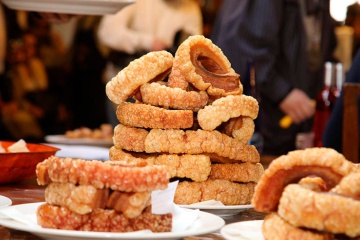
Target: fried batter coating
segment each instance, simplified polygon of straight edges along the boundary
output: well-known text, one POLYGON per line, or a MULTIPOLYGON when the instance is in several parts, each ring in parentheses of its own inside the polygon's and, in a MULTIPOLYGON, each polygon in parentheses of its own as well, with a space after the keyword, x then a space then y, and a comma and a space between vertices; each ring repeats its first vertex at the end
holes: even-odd
MULTIPOLYGON (((232 69, 229 61, 223 53, 220 48, 213 44, 211 40, 199 35, 191 36, 180 45, 176 51, 172 70, 175 76, 170 78, 182 76, 199 90, 207 90, 209 95, 222 96, 231 95, 229 94, 240 95, 243 91, 243 87, 240 82, 239 75, 232 69)), ((181 82, 181 78, 177 81, 181 82)))
POLYGON ((110 148, 110 160, 122 160, 128 162, 132 162, 145 161, 151 165, 161 165, 166 167, 169 173, 171 178, 177 177, 178 178, 187 178, 198 182, 205 181, 208 177, 210 173, 211 169, 211 162, 209 157, 205 155, 193 155, 183 154, 185 155, 166 154, 142 156, 138 157, 134 156, 130 153, 124 151, 114 146, 110 148))
POLYGON ((330 194, 326 192, 317 192, 304 188, 297 184, 289 184, 284 190, 280 199, 278 210, 278 214, 292 225, 296 227, 304 227, 321 231, 326 231, 335 234, 344 234, 350 237, 355 237, 360 235, 360 201, 352 198, 335 194, 330 194))
POLYGON ((149 105, 145 104, 124 102, 117 107, 116 115, 121 124, 132 127, 147 128, 177 129, 183 129, 190 128, 193 124, 193 112, 190 110, 171 110, 149 105))
POLYGON ((234 96, 230 95, 225 97, 217 99, 210 105, 206 106, 198 111, 197 119, 201 128, 205 130, 213 130, 217 127, 221 125, 221 123, 226 122, 231 118, 235 118, 241 116, 246 116, 255 119, 258 114, 259 107, 258 103, 256 99, 250 96, 242 95, 234 96))
POLYGON ((150 104, 150 105, 163 107, 167 109, 171 108, 172 109, 191 110, 195 112, 202 108, 207 104, 208 100, 208 94, 204 91, 186 91, 180 88, 172 88, 165 85, 157 82, 143 84, 140 88, 143 103, 150 104))
POLYGON ((339 195, 344 195, 356 198, 360 198, 360 189, 359 185, 360 179, 360 173, 358 172, 354 172, 356 173, 352 173, 346 176, 332 189, 331 190, 332 193, 341 194, 339 195))
POLYGON ((108 198, 106 203, 106 207, 113 209, 120 213, 123 213, 124 216, 129 219, 134 218, 140 216, 145 208, 151 204, 151 191, 143 192, 134 192, 130 193, 115 191, 113 191, 108 198))
POLYGON ((296 183, 302 178, 309 176, 317 176, 322 178, 326 183, 329 189, 333 188, 345 176, 359 169, 351 162, 345 159, 343 155, 330 148, 307 148, 309 149, 291 151, 286 155, 281 156, 274 160, 272 162, 266 170, 258 182, 254 196, 252 200, 255 210, 263 212, 270 212, 276 210, 284 187, 291 183, 296 183))
POLYGON ((254 132, 255 128, 255 124, 253 119, 249 117, 242 116, 235 118, 230 118, 226 123, 225 121, 224 125, 220 131, 228 135, 233 137, 241 142, 245 144, 249 142, 254 132))
POLYGON ((264 169, 261 163, 253 163, 247 162, 245 163, 220 164, 212 164, 211 167, 211 172, 209 178, 212 179, 222 179, 234 182, 258 182, 261 176, 264 172, 264 169))
POLYGON ((255 186, 255 183, 236 183, 225 180, 217 180, 208 179, 207 181, 201 182, 191 182, 187 181, 179 182, 178 186, 175 193, 174 203, 181 205, 186 205, 195 203, 203 201, 212 200, 221 201, 225 205, 241 205, 250 203, 251 198, 253 194, 255 186))
POLYGON ((106 202, 109 196, 109 189, 98 189, 90 185, 76 186, 70 183, 50 183, 45 190, 45 198, 46 202, 50 204, 55 205, 66 207, 70 210, 78 214, 85 214, 90 213, 93 209, 98 208, 105 208, 106 202))
POLYGON ((125 149, 129 151, 139 152, 143 152, 145 149, 145 140, 148 134, 148 131, 144 129, 139 128, 127 127, 121 124, 118 124, 114 129, 113 144, 118 148, 125 149))
POLYGON ((111 161, 104 162, 95 160, 88 160, 69 158, 63 158, 52 156, 37 165, 36 171, 37 175, 37 181, 39 185, 45 185, 51 182, 70 183, 82 185, 92 185, 96 188, 109 188, 113 190, 117 190, 127 192, 143 192, 158 189, 166 189, 169 182, 169 177, 166 168, 162 166, 138 166, 129 164, 125 162, 111 161))
POLYGON ((103 232, 130 232, 148 229, 154 232, 170 232, 172 229, 172 214, 155 215, 150 212, 152 211, 144 211, 140 216, 130 219, 125 217, 124 215, 113 210, 96 209, 88 214, 82 215, 72 212, 66 208, 50 205, 45 203, 45 204, 40 205, 36 212, 38 224, 45 228, 86 231, 103 232))
POLYGON ((290 224, 286 221, 281 218, 278 214, 274 212, 267 215, 264 220, 262 227, 262 232, 265 240, 284 240, 282 239, 291 240, 307 239, 316 240, 333 240, 334 238, 332 234, 320 232, 313 230, 295 227, 290 224))
POLYGON ((324 191, 328 191, 328 188, 325 181, 321 178, 320 177, 316 177, 310 176, 311 177, 306 177, 301 179, 298 183, 300 185, 305 188, 318 192, 324 191))
POLYGON ((174 68, 174 66, 171 70, 171 71, 168 78, 168 86, 174 88, 179 88, 185 90, 187 90, 189 86, 189 82, 186 79, 184 75, 183 76, 179 68, 174 68))
POLYGON ((145 140, 145 151, 148 153, 161 153, 180 154, 184 153, 189 154, 199 154, 214 153, 222 157, 227 157, 227 158, 244 162, 250 162, 255 163, 260 162, 260 155, 254 146, 240 143, 239 141, 217 131, 195 130, 197 131, 190 130, 182 131, 184 130, 168 129, 164 130, 160 129, 151 129, 145 140))
POLYGON ((133 61, 108 82, 106 86, 106 93, 109 99, 114 103, 119 104, 126 101, 130 97, 135 94, 138 89, 142 84, 153 81, 158 80, 162 80, 164 73, 171 69, 173 62, 173 57, 170 52, 164 51, 154 51, 156 52, 151 52, 133 61), (160 75, 161 79, 157 79, 160 75))

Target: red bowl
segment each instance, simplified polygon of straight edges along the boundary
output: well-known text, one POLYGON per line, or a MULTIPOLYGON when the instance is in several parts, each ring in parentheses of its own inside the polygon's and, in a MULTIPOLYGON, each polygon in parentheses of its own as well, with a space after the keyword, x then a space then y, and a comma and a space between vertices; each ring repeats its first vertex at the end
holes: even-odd
MULTIPOLYGON (((3 153, 0 153, 0 184, 10 183, 17 182, 37 177, 35 170, 38 163, 55 154, 60 149, 50 146, 40 144, 26 143, 26 145, 30 152, 3 153)), ((16 142, 5 141, 1 141, 2 147, 6 149, 16 142)))

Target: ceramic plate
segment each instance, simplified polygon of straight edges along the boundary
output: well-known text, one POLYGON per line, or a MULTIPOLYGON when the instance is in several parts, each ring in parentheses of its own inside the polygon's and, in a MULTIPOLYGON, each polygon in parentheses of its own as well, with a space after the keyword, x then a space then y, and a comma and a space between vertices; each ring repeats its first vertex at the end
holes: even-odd
POLYGON ((159 233, 154 233, 146 231, 142 231, 129 233, 115 233, 93 232, 88 232, 65 230, 49 229, 43 228, 36 224, 36 217, 35 215, 37 207, 43 203, 32 203, 28 204, 24 204, 11 206, 5 209, 20 211, 22 214, 22 219, 26 218, 35 224, 31 225, 28 225, 10 218, 4 219, 0 219, 0 225, 17 230, 29 232, 35 235, 46 239, 53 240, 73 239, 74 240, 99 239, 172 239, 180 239, 185 237, 206 234, 219 230, 225 223, 223 219, 215 215, 205 212, 199 211, 199 218, 186 230, 177 232, 159 233))
POLYGON ((92 15, 96 15, 113 14, 117 12, 126 6, 130 4, 135 2, 135 0, 30 0, 3 0, 2 2, 10 8, 12 9, 21 10, 43 12, 67 13, 69 14, 92 15))
POLYGON ((226 217, 236 215, 241 212, 248 209, 253 208, 253 206, 251 205, 235 205, 227 206, 211 205, 207 205, 195 204, 193 205, 178 205, 181 207, 192 209, 198 209, 202 211, 217 215, 221 217, 226 217))
POLYGON ((0 208, 2 208, 7 207, 12 205, 12 203, 11 199, 7 198, 9 197, 1 196, 0 194, 0 208))
POLYGON ((82 138, 69 138, 64 135, 47 135, 49 136, 45 136, 45 140, 50 143, 66 144, 71 145, 88 145, 95 146, 110 147, 113 145, 113 141, 110 139, 102 139, 82 138))
POLYGON ((256 220, 252 221, 246 221, 238 222, 230 224, 224 226, 220 231, 223 237, 228 240, 264 240, 261 229, 263 221, 264 220, 256 220))

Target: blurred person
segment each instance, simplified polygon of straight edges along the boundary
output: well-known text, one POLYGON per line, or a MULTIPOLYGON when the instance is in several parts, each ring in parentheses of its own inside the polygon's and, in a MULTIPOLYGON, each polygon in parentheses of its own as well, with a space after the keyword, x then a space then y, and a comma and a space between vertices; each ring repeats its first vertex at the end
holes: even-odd
POLYGON ((283 1, 277 0, 246 0, 242 1, 232 0, 224 0, 217 17, 211 37, 214 43, 220 47, 231 62, 233 67, 241 76, 245 89, 250 85, 244 79, 249 79, 247 67, 251 61, 255 64, 257 89, 260 99, 260 130, 264 139, 263 154, 280 155, 296 149, 296 138, 299 133, 312 131, 312 121, 315 111, 315 107, 312 100, 321 90, 323 86, 323 67, 325 61, 332 58, 332 53, 336 43, 334 32, 334 22, 329 13, 329 0, 287 0, 283 1), (279 121, 286 115, 290 116, 294 123, 286 129, 279 126, 279 121))
MULTIPOLYGON (((105 81, 109 81, 113 77, 123 68, 127 66, 131 61, 151 51, 167 50, 174 54, 179 44, 189 36, 192 35, 202 34, 203 28, 201 9, 199 3, 194 0, 138 0, 133 4, 126 7, 116 14, 104 16, 100 23, 98 31, 99 42, 109 49, 108 60, 106 70, 104 75, 105 81)), ((118 124, 115 114, 115 105, 107 100, 108 107, 109 121, 114 126, 118 124)))
MULTIPOLYGON (((322 146, 332 148, 336 150, 341 153, 342 151, 342 137, 343 115, 343 105, 344 101, 343 96, 343 91, 341 91, 339 97, 336 102, 330 117, 326 125, 322 140, 324 145, 322 146)), ((352 64, 349 70, 346 75, 345 82, 350 83, 360 83, 360 49, 355 56, 352 64)), ((360 107, 360 98, 358 104, 360 107)), ((359 127, 360 125, 360 116, 359 118, 359 127)), ((360 109, 358 109, 358 113, 360 113, 360 109)), ((360 137, 360 132, 359 135, 360 137)))
POLYGON ((360 5, 359 3, 355 3, 349 6, 348 5, 347 12, 345 21, 345 25, 351 27, 353 30, 353 39, 352 54, 352 58, 353 56, 354 58, 357 53, 360 46, 360 5))

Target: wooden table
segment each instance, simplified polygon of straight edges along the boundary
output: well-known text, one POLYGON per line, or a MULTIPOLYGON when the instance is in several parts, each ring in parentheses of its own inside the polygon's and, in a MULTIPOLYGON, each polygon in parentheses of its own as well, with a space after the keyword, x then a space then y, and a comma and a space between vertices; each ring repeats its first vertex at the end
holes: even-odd
MULTIPOLYGON (((13 201, 13 205, 45 201, 44 198, 44 193, 45 187, 41 186, 38 186, 35 179, 19 183, 4 185, 0 185, 0 194, 9 198, 13 201)), ((27 232, 18 231, 10 229, 0 226, 0 239, 35 240, 42 239, 27 232)), ((266 214, 257 212, 252 209, 248 209, 234 216, 228 217, 224 219, 227 224, 240 221, 255 220, 263 219, 266 214)), ((193 236, 185 238, 186 240, 195 239, 201 240, 210 239, 224 239, 221 235, 219 231, 216 232, 199 236, 193 236)))

